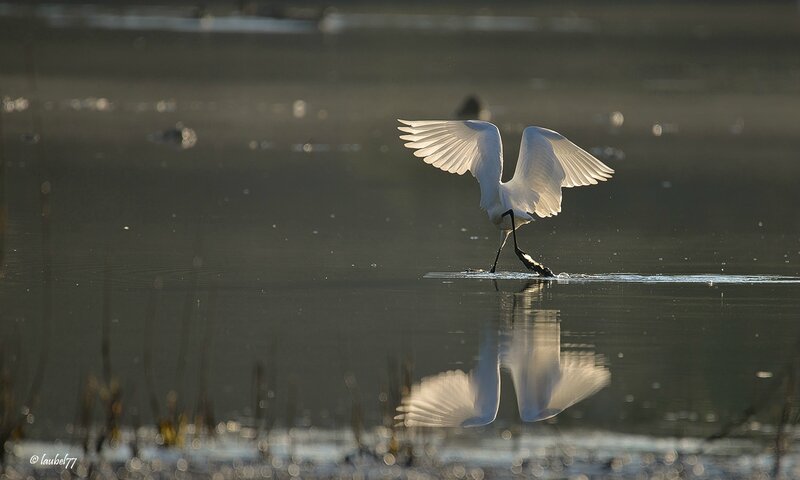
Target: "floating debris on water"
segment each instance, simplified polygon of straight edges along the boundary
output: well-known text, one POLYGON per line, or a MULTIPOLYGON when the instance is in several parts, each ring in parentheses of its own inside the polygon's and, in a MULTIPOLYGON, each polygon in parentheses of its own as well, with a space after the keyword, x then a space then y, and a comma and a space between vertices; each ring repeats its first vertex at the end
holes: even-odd
POLYGON ((37 144, 40 140, 41 136, 37 133, 33 133, 29 132, 20 135, 20 138, 23 143, 30 144, 30 145, 37 144))
POLYGON ((198 138, 195 130, 184 125, 179 121, 174 127, 155 133, 148 135, 148 139, 152 142, 160 144, 170 144, 180 149, 186 149, 194 147, 196 145, 198 138))

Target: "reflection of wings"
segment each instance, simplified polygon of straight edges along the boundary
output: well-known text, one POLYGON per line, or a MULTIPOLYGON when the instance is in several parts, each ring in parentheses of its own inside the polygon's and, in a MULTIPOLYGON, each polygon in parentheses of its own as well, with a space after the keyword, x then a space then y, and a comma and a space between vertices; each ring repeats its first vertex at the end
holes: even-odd
POLYGON ((425 378, 417 385, 413 386, 410 394, 397 409, 400 414, 395 417, 399 424, 411 427, 421 426, 428 427, 451 427, 460 426, 464 427, 485 425, 490 423, 495 419, 499 405, 500 383, 497 349, 497 340, 494 334, 488 334, 482 341, 477 366, 468 374, 458 370, 445 372, 425 378))
MULTIPOLYGON (((533 310, 532 315, 533 324, 520 323, 518 317, 503 352, 502 359, 503 365, 510 370, 515 387, 520 415, 523 421, 530 422, 542 420, 552 417, 572 405, 595 393, 609 382, 610 374, 606 367, 596 366, 594 354, 566 352, 562 354, 560 350, 560 325, 555 310, 533 310)), ((523 310, 521 317, 531 316, 531 312, 523 310)))
POLYGON ((445 427, 485 425, 493 421, 497 412, 497 405, 480 405, 478 399, 480 392, 472 375, 459 370, 445 372, 423 379, 420 384, 413 387, 411 394, 397 410, 402 413, 395 418, 403 425, 411 427, 445 427))
POLYGON ((515 387, 520 415, 524 421, 535 421, 552 416, 559 412, 548 412, 548 406, 552 392, 560 379, 560 330, 556 310, 537 310, 533 312, 534 324, 516 324, 519 319, 515 318, 515 327, 511 332, 511 336, 503 363, 510 371, 515 387))
POLYGON ((575 352, 566 352, 561 355, 561 380, 553 390, 548 407, 552 410, 562 411, 588 397, 605 387, 610 381, 610 372, 606 367, 595 365, 595 355, 575 352))

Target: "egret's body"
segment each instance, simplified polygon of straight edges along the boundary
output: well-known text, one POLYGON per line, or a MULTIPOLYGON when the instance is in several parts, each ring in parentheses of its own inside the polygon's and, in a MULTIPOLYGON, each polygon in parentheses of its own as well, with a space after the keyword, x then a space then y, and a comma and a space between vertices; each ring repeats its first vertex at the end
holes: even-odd
MULTIPOLYGON (((497 259, 509 235, 521 226, 534 220, 534 215, 544 218, 558 214, 561 210, 561 188, 589 185, 607 180, 614 173, 612 169, 555 131, 535 126, 527 127, 523 132, 521 146, 514 176, 508 182, 502 182, 503 155, 500 133, 496 126, 488 122, 471 120, 463 121, 412 121, 398 120, 405 125, 398 128, 406 134, 399 137, 406 141, 405 146, 415 150, 413 155, 423 158, 425 162, 445 171, 461 175, 468 171, 479 181, 481 192, 480 206, 487 212, 489 219, 501 230, 501 244, 491 271, 495 270, 497 259)), ((551 277, 553 272, 536 262, 527 254, 516 247, 516 237, 514 236, 515 250, 526 267, 551 277)))

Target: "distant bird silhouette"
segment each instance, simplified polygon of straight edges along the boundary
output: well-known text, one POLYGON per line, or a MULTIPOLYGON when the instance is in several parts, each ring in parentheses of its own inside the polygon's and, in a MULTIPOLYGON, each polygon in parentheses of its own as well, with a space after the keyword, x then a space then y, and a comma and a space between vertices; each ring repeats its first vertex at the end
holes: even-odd
POLYGON ((517 228, 534 220, 533 214, 543 218, 558 214, 561 210, 562 188, 596 184, 611 177, 615 171, 555 131, 540 127, 530 126, 523 131, 519 156, 513 178, 507 182, 501 182, 503 163, 501 138, 498 128, 489 122, 469 120, 465 121, 414 121, 398 120, 404 125, 397 128, 404 133, 400 138, 406 141, 405 146, 414 150, 414 155, 444 171, 461 175, 468 171, 479 181, 481 192, 480 207, 487 211, 489 218, 500 230, 500 246, 490 272, 495 272, 498 259, 509 235, 513 234, 515 252, 525 266, 542 276, 553 277, 552 271, 518 248, 515 233, 517 228))
POLYGON ((457 118, 461 120, 482 120, 487 121, 491 119, 491 112, 484 104, 477 95, 469 95, 464 100, 457 110, 456 113, 457 118))

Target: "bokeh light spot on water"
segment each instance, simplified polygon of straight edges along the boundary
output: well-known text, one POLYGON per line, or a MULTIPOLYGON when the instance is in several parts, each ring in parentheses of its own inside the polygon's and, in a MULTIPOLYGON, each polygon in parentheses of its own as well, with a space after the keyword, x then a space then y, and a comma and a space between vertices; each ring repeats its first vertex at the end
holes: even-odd
POLYGON ((30 106, 30 102, 27 98, 23 97, 11 98, 12 97, 5 96, 0 99, 1 110, 6 113, 21 112, 27 110, 30 106))
POLYGON ((192 129, 187 127, 183 127, 180 129, 181 139, 181 147, 185 149, 193 147, 197 142, 197 136, 196 131, 192 129))
POLYGON ((305 100, 298 99, 293 102, 292 109, 293 116, 298 119, 306 117, 306 112, 307 106, 305 100))
POLYGON ((618 128, 622 126, 624 122, 624 116, 621 112, 617 111, 615 111, 611 113, 610 118, 610 122, 612 127, 614 127, 618 128))
POLYGON ((590 153, 601 160, 606 161, 619 161, 624 160, 626 156, 625 152, 620 149, 609 146, 598 146, 590 148, 590 153))
POLYGON ((660 137, 663 133, 663 129, 661 125, 659 124, 654 124, 651 129, 654 136, 660 137))
POLYGON ((744 132, 745 122, 743 118, 737 118, 735 122, 730 126, 729 130, 732 135, 740 135, 744 132))
POLYGON ((178 109, 177 101, 173 99, 164 99, 158 100, 155 104, 155 111, 159 113, 174 112, 178 109))

